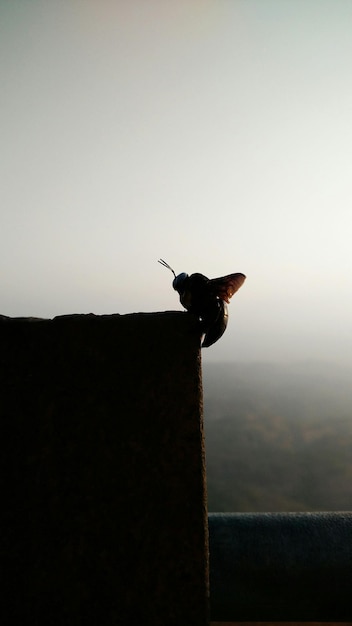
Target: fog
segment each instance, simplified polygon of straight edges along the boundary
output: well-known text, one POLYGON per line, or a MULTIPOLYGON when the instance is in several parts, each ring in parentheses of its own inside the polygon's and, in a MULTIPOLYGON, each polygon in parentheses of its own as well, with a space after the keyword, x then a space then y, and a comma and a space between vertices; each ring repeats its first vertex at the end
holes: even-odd
POLYGON ((352 396, 351 383, 352 368, 310 361, 291 364, 255 363, 207 363, 203 369, 206 460, 209 511, 297 511, 352 510, 352 465, 351 458, 352 434, 351 405, 352 396))
POLYGON ((121 313, 183 309, 171 287, 172 275, 156 263, 161 256, 178 272, 201 272, 211 278, 238 271, 247 274, 247 281, 231 302, 229 325, 224 337, 214 346, 203 351, 203 361, 265 361, 288 362, 312 359, 341 364, 351 361, 351 275, 352 49, 352 4, 343 0, 180 0, 176 2, 152 1, 73 0, 69 3, 41 0, 0 2, 1 142, 1 315, 50 317, 70 313, 121 313))

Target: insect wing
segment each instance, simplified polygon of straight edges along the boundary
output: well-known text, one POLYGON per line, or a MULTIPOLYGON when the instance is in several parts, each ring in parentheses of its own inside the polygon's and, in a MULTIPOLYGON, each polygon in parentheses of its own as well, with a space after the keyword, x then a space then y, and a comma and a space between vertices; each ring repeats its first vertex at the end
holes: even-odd
POLYGON ((230 299, 238 290, 243 284, 245 280, 246 276, 241 273, 235 273, 223 277, 212 279, 209 281, 211 289, 215 296, 228 303, 230 299))

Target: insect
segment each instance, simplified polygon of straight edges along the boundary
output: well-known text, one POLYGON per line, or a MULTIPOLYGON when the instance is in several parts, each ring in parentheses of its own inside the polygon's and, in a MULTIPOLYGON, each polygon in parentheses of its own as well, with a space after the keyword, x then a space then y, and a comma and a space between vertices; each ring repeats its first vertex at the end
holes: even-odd
POLYGON ((201 273, 195 273, 190 275, 183 273, 177 275, 167 262, 160 258, 158 262, 171 271, 174 276, 172 286, 179 294, 181 303, 187 311, 198 316, 201 321, 204 337, 202 343, 202 347, 208 347, 213 344, 222 336, 226 329, 228 321, 228 304, 233 294, 241 287, 245 280, 245 275, 241 273, 236 273, 213 279, 209 279, 201 273))

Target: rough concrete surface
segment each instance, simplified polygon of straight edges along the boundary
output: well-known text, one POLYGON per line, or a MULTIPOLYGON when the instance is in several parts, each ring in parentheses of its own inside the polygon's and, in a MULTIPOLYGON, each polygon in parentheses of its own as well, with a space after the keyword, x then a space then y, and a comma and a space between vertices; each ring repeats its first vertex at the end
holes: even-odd
POLYGON ((6 574, 7 588, 2 605, 1 625, 12 623, 41 626, 99 626, 120 624, 161 625, 203 625, 207 623, 208 578, 207 524, 200 356, 200 334, 197 320, 191 315, 179 312, 102 316, 88 315, 65 316, 49 320, 0 318, 1 356, 1 403, 3 508, 5 512, 2 533, 2 569, 6 574))

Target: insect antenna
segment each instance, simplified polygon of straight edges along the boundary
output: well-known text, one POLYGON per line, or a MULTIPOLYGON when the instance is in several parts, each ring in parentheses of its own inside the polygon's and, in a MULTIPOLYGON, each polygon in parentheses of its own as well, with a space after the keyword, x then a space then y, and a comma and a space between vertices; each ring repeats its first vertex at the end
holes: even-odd
POLYGON ((176 276, 175 272, 170 266, 167 262, 162 259, 159 259, 158 262, 162 265, 167 268, 174 274, 174 275, 176 279, 176 276))

